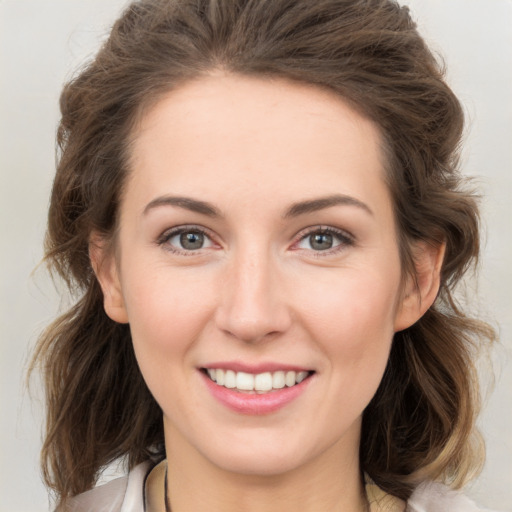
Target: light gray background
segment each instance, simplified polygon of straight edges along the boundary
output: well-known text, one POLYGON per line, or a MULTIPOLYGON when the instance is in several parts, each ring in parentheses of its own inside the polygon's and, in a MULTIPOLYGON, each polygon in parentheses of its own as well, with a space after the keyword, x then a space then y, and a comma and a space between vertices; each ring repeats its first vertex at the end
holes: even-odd
MULTIPOLYGON (((31 274, 41 258, 47 204, 54 168, 54 138, 58 115, 58 96, 62 84, 77 66, 94 53, 125 1, 121 0, 0 0, 0 278, 1 288, 0 335, 0 512, 43 511, 49 509, 46 493, 39 479, 38 460, 42 415, 39 386, 35 386, 36 399, 31 401, 24 389, 24 375, 29 353, 40 331, 56 313, 59 303, 58 296, 42 268, 31 274)), ((481 421, 488 447, 488 458, 484 472, 468 492, 483 505, 512 512, 512 199, 512 0, 408 0, 421 31, 447 62, 450 82, 464 104, 471 126, 468 130, 463 164, 468 174, 478 175, 485 197, 483 209, 487 229, 481 276, 478 289, 481 298, 476 310, 501 326, 501 344, 495 352, 496 384, 481 421)))

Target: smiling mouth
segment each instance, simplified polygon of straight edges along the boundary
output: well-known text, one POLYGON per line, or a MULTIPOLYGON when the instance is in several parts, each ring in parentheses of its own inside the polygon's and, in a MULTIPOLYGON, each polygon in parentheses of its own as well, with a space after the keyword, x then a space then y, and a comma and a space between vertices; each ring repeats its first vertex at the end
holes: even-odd
POLYGON ((205 368, 201 370, 217 385, 243 393, 256 394, 268 393, 282 389, 286 387, 289 388, 301 383, 312 375, 314 371, 285 371, 265 372, 257 374, 253 374, 244 372, 236 372, 232 370, 205 368))

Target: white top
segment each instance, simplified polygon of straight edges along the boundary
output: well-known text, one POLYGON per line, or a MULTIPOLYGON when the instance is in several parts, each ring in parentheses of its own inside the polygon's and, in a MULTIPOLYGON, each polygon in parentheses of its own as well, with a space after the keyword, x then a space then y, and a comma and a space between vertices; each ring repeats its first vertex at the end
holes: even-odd
MULTIPOLYGON (((119 478, 72 498, 66 508, 66 512, 144 512, 144 489, 146 477, 154 466, 153 462, 149 461, 136 466, 127 476, 119 478)), ((404 511, 402 502, 380 490, 375 484, 367 484, 366 490, 371 506, 371 512, 491 512, 480 508, 465 496, 439 483, 428 482, 419 486, 410 498, 404 511)))

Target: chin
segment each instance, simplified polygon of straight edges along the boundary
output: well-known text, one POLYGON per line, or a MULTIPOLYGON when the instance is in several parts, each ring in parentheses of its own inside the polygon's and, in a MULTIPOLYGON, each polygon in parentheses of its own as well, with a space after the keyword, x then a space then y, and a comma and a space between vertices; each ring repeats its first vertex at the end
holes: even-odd
POLYGON ((270 429, 261 428, 251 432, 239 427, 235 432, 216 439, 210 439, 209 445, 203 445, 203 450, 198 446, 202 456, 207 459, 215 466, 229 473, 258 477, 274 477, 287 474, 309 466, 315 466, 315 461, 332 448, 338 453, 337 441, 327 436, 320 437, 309 429, 309 433, 299 429, 295 430, 295 435, 287 429, 284 433, 280 428, 277 432, 270 429), (227 438, 230 442, 226 443, 227 438))
POLYGON ((299 467, 303 461, 297 458, 297 454, 299 450, 289 454, 283 453, 276 453, 280 450, 277 450, 273 453, 262 453, 261 450, 248 453, 246 449, 239 453, 225 454, 223 457, 210 461, 225 471, 241 475, 257 477, 274 477, 291 472, 299 467))

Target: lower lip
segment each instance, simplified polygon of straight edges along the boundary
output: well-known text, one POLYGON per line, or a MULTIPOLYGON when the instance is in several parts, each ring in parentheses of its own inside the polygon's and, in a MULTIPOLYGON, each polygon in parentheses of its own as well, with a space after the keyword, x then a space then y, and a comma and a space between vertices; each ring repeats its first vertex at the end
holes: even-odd
POLYGON ((233 411, 241 414, 252 415, 263 415, 272 413, 282 408, 300 396, 305 391, 311 380, 312 376, 308 377, 299 384, 266 393, 258 394, 247 393, 241 392, 218 385, 202 372, 200 372, 210 393, 221 403, 233 411))

